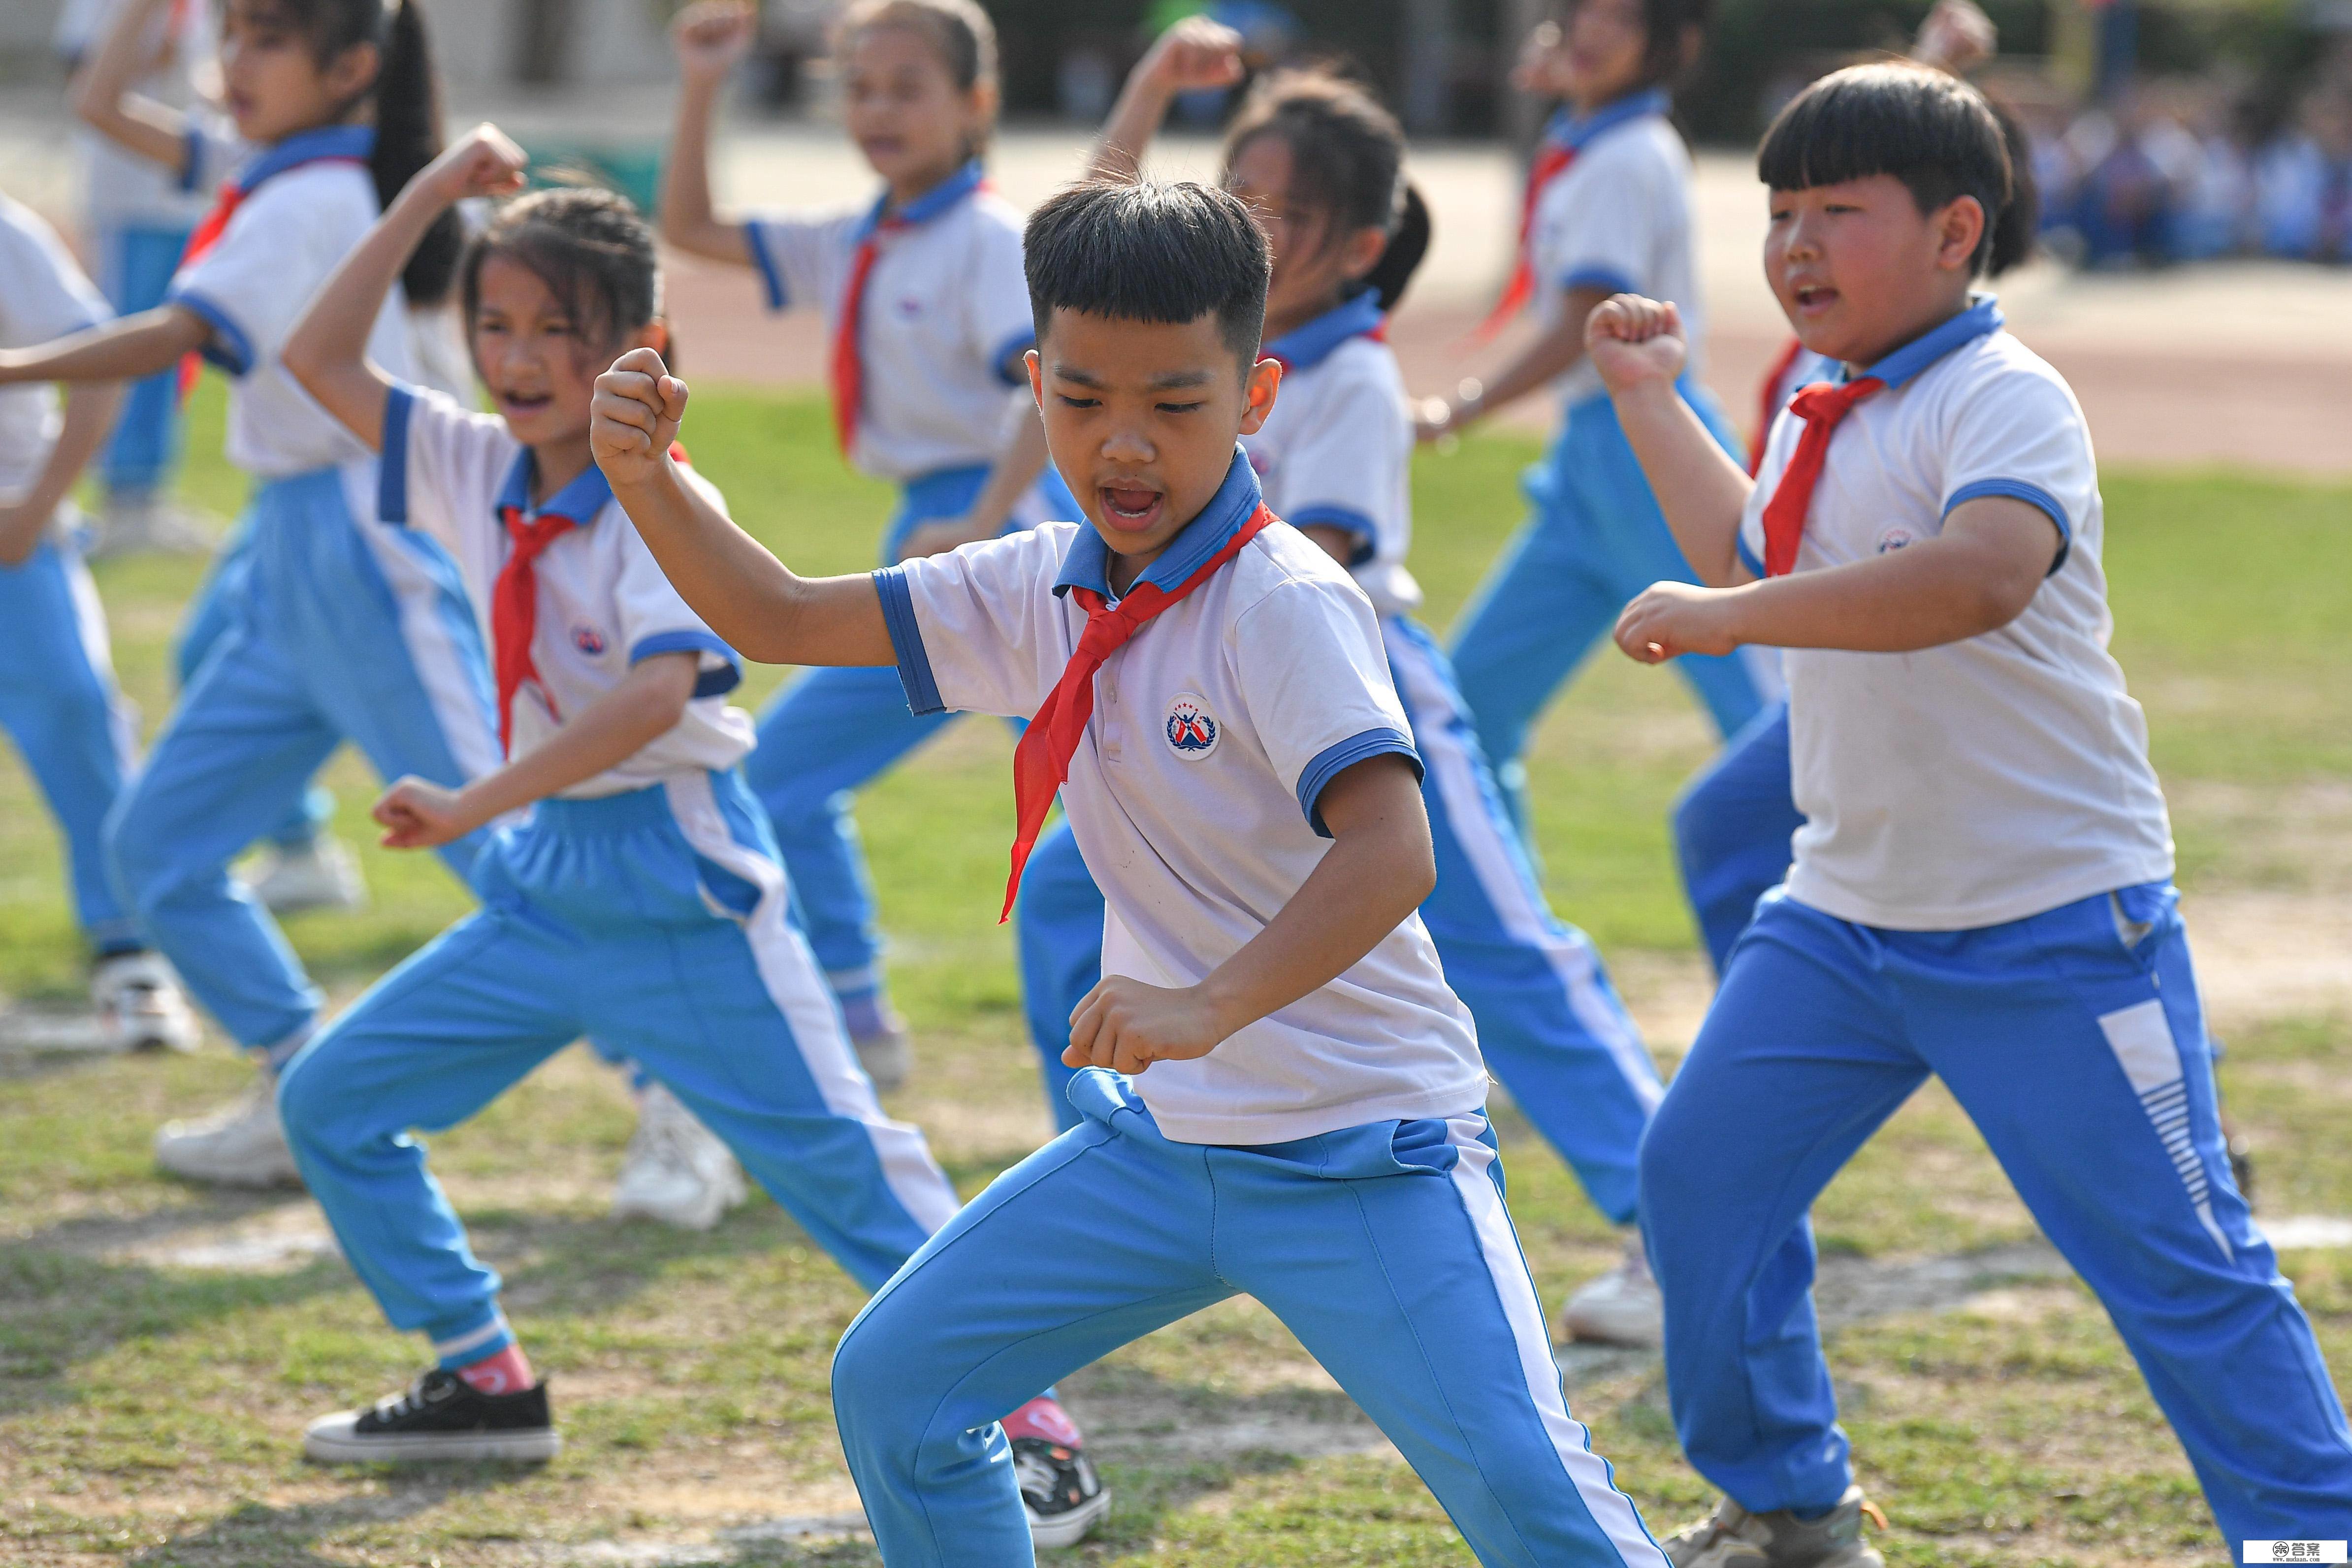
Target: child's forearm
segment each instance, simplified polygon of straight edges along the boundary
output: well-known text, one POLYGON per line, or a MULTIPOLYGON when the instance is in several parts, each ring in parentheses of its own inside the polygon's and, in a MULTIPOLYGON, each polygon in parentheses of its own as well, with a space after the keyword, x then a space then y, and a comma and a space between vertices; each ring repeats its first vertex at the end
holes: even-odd
POLYGON ((1263 929, 1200 982, 1196 992, 1213 1015, 1217 1038, 1227 1038, 1333 981, 1366 956, 1412 915, 1436 884, 1433 852, 1425 810, 1408 760, 1385 754, 1355 765, 1330 780, 1318 804, 1335 839, 1312 873, 1263 929))
POLYGON ((717 634, 743 655, 761 663, 836 665, 888 665, 897 663, 877 593, 869 576, 822 579, 800 579, 686 481, 674 463, 665 457, 645 482, 614 483, 615 496, 678 593, 717 634))
POLYGON ((212 326, 184 306, 168 304, 137 315, 127 317, 30 349, 0 351, 0 383, 47 382, 79 383, 136 381, 171 367, 185 354, 200 350, 213 337, 212 326))
POLYGON ((380 448, 387 395, 394 383, 367 361, 368 341, 383 305, 416 246, 448 204, 413 182, 351 253, 342 260, 311 300, 283 346, 282 361, 304 390, 372 451, 380 448))
POLYGON ((690 77, 682 85, 661 203, 661 237, 673 247, 705 258, 748 267, 753 262, 740 223, 714 207, 709 170, 709 154, 713 120, 724 78, 704 78, 690 77))
POLYGON ((1989 497, 1957 509, 1941 535, 1865 560, 1752 583, 1723 596, 1730 611, 1729 629, 1736 642, 1781 647, 1906 653, 1948 644, 1998 630, 2021 615, 2046 576, 2058 541, 2048 516, 2023 503, 1989 497))
POLYGON ((546 742, 466 786, 461 794, 466 817, 477 826, 583 782, 621 764, 678 724, 698 679, 698 657, 689 653, 656 654, 638 663, 622 682, 566 721, 546 742))
POLYGON ((0 567, 20 567, 37 545, 50 518, 113 426, 125 390, 121 382, 93 382, 73 386, 68 391, 61 430, 32 489, 13 507, 0 508, 0 567))
POLYGON ((1729 457, 1671 382, 1654 380, 1615 397, 1618 418, 1679 548, 1701 582, 1712 587, 1727 587, 1747 580, 1750 575, 1737 557, 1737 535, 1754 482, 1729 457))
POLYGON ((1161 126, 1175 95, 1171 85, 1141 69, 1130 73, 1094 148, 1087 177, 1091 180, 1127 181, 1139 177, 1142 160, 1150 143, 1161 126))
POLYGON ((1585 323, 1591 311, 1609 296, 1605 290, 1580 287, 1569 290, 1560 320, 1524 348, 1474 395, 1458 398, 1450 404, 1447 423, 1456 429, 1475 422, 1546 387, 1576 364, 1585 354, 1585 323))
POLYGON ((992 538, 1001 531, 1021 497, 1034 485, 1050 456, 1042 421, 1034 402, 1025 402, 1023 417, 965 518, 964 542, 992 538))
POLYGON ((150 67, 147 37, 169 0, 132 0, 120 10, 98 53, 78 72, 71 88, 71 104, 79 119, 128 151, 159 164, 184 179, 188 156, 187 118, 182 111, 131 90, 150 67))

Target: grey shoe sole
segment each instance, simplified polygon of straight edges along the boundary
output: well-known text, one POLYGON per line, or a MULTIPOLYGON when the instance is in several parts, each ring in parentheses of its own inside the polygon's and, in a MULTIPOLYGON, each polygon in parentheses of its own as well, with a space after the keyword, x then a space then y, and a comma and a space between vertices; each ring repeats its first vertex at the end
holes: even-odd
POLYGON ((892 1033, 852 1041, 861 1065, 877 1092, 887 1092, 900 1088, 910 1075, 912 1064, 911 1039, 905 1033, 892 1033))
POLYGON ((1073 1545, 1081 1541, 1109 1511, 1112 1494, 1108 1488, 1105 1488, 1093 1498, 1069 1511, 1046 1518, 1029 1511, 1028 1517, 1034 1548, 1043 1550, 1056 1549, 1073 1545))
POLYGON ((311 1460, 326 1463, 425 1463, 499 1461, 548 1461, 562 1452, 562 1435, 553 1429, 417 1434, 364 1437, 353 1434, 348 1418, 330 1417, 304 1433, 304 1453, 311 1460))

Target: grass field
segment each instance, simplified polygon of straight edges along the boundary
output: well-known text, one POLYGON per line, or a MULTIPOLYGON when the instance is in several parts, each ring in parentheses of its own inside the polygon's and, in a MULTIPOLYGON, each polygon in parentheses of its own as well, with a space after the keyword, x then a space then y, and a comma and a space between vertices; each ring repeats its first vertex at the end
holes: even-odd
MULTIPOLYGON (((858 1292, 763 1198, 701 1238, 606 1220, 604 1196, 631 1122, 616 1082, 575 1049, 436 1147, 436 1165, 510 1291, 508 1306, 554 1390, 571 1447, 543 1470, 323 1471, 297 1457, 301 1422, 412 1376, 422 1347, 386 1330, 300 1198, 218 1197, 156 1178, 146 1155, 153 1125, 235 1091, 246 1070, 226 1053, 58 1066, 0 1059, 0 1562, 204 1564, 673 1563, 870 1564, 828 1419, 825 1361, 858 1292)), ((2352 620, 2352 491, 2227 476, 2115 475, 2106 483, 2118 651, 2147 706, 2179 826, 2192 929, 2278 981, 2238 986, 2208 956, 2230 1048, 2223 1085, 2263 1163, 2263 1213, 2352 1215, 2352 1018, 2341 1009, 2343 950, 2311 944, 2352 905, 2352 685, 2339 641, 2352 620)), ((1910 1104, 1825 1197, 1818 1215, 1824 1256, 1862 1292, 1832 1351, 1865 1481, 1895 1521, 1885 1549, 1906 1564, 2184 1563, 2222 1560, 2189 1475, 2102 1312, 2072 1279, 2028 1265, 2034 1230, 1965 1122, 1933 1087, 1910 1104), (1886 1287, 1933 1276, 1959 1285, 1907 1297, 1886 1287)), ((1214 1310, 1137 1344, 1066 1385, 1120 1498, 1108 1531, 1067 1560, 1092 1563, 1433 1564, 1470 1561, 1427 1493, 1275 1322, 1245 1301, 1214 1310)), ((993 924, 1011 808, 1002 727, 971 722, 871 790, 860 816, 896 945, 893 982, 919 1034, 924 1071, 892 1107, 922 1125, 966 1192, 1027 1151, 1045 1132, 1005 933, 993 924)), ((1666 1064, 1685 1044, 1705 983, 1668 865, 1664 812, 1710 740, 1674 679, 1601 658, 1549 718, 1531 762, 1541 845, 1555 904, 1603 942, 1666 1064)), ((869 559, 885 494, 839 469, 819 404, 774 395, 704 395, 688 435, 741 517, 803 570, 855 570, 869 559)), ((14 760, 0 763, 0 988, 31 999, 70 998, 81 974, 47 818, 14 760)), ((1532 448, 1495 436, 1420 466, 1416 564, 1443 626, 1518 518, 1515 477, 1532 448)), ((290 935, 326 985, 346 997, 467 907, 436 862, 369 851, 372 911, 295 921, 290 935)), ((1571 1403, 1658 1529, 1709 1500, 1675 1448, 1654 1358, 1576 1362, 1571 1403)), ((1549 1300, 1607 1264, 1614 1244, 1558 1160, 1507 1109, 1498 1115, 1523 1240, 1549 1300)), ((100 569, 124 680, 152 725, 168 706, 168 641, 196 566, 146 559, 100 569)), ((2286 1254, 2341 1385, 2352 1385, 2352 1251, 2286 1254)), ((345 837, 361 842, 373 780, 349 754, 331 768, 345 837)), ((226 515, 237 484, 213 458, 194 465, 191 498, 226 515)), ((208 387, 191 449, 216 453, 219 402, 208 387)))

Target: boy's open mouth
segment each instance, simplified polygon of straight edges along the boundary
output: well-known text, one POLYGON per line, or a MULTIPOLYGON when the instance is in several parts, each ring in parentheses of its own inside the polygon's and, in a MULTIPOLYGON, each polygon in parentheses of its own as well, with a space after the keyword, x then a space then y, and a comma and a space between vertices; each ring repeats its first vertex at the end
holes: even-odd
POLYGON ((553 400, 551 393, 502 392, 498 395, 498 401, 502 411, 510 416, 532 414, 542 411, 551 405, 553 400))
POLYGON ((1827 309, 1835 304, 1840 298, 1838 290, 1826 286, 1808 284, 1798 286, 1792 292, 1792 298, 1799 310, 1810 314, 1827 309))
POLYGON ((1147 532, 1160 519, 1165 505, 1165 492, 1146 486, 1127 484, 1107 484, 1099 486, 1097 491, 1105 521, 1122 531, 1147 532))

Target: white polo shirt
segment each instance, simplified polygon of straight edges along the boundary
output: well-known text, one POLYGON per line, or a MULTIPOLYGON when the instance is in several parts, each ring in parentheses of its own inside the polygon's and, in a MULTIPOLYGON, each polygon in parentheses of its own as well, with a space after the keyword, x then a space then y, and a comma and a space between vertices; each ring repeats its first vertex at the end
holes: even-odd
POLYGON ((746 237, 772 310, 810 307, 823 311, 829 342, 836 330, 856 251, 867 234, 879 231, 878 251, 864 296, 860 334, 864 394, 851 460, 862 472, 899 483, 944 469, 990 465, 998 458, 1029 393, 1015 358, 1033 345, 1035 333, 1024 269, 1022 215, 986 187, 976 162, 885 221, 885 200, 860 213, 761 214, 746 223, 746 237))
MULTIPOLYGON (((617 685, 641 660, 662 653, 696 653, 702 674, 679 723, 618 766, 559 793, 564 798, 593 799, 651 786, 676 775, 732 768, 755 743, 751 719, 722 699, 740 682, 740 660, 681 600, 614 497, 603 473, 593 465, 536 509, 529 502, 533 458, 496 417, 464 410, 444 393, 394 390, 386 407, 379 502, 383 520, 418 528, 443 545, 458 565, 488 647, 496 649, 490 611, 495 582, 511 550, 502 509, 572 517, 580 525, 551 540, 533 562, 537 603, 531 653, 540 681, 519 689, 513 703, 511 754, 520 756, 546 742, 564 721, 617 685)), ((688 480, 723 511, 724 501, 708 481, 688 469, 688 480)))
POLYGON ((1343 529, 1359 541, 1350 570, 1381 615, 1408 613, 1421 604, 1422 591, 1405 566, 1411 530, 1410 462, 1415 440, 1403 382, 1393 353, 1379 336, 1386 319, 1369 291, 1264 346, 1263 354, 1283 361, 1285 371, 1275 406, 1259 432, 1241 442, 1264 488, 1265 505, 1297 528, 1319 524, 1343 529))
MULTIPOLYGON (((84 275, 53 229, 29 209, 0 194, 0 349, 28 349, 101 324, 112 319, 114 312, 84 275)), ((0 505, 16 502, 37 485, 61 427, 60 400, 50 382, 0 385, 0 505)))
MULTIPOLYGON (((1328 847, 1317 808, 1323 788, 1347 766, 1386 752, 1416 758, 1369 601, 1336 562, 1295 529, 1277 523, 1257 535, 1225 569, 1143 627, 1097 675, 1097 705, 1060 795, 1087 862, 1107 900, 1102 969, 1166 988, 1193 985, 1257 934, 1295 894, 1328 847)), ((1264 1145, 1382 1120, 1452 1116, 1484 1103, 1486 1077, 1468 1013, 1446 985, 1427 930, 1413 914, 1338 979, 1230 1038, 1202 1060, 1156 1063, 1134 1081, 1163 1134, 1180 1142, 1264 1145)), ((1062 675, 1087 621, 1069 587, 1107 591, 1108 547, 1089 525, 1053 523, 876 574, 910 705, 918 713, 960 710, 1032 717, 1062 675)), ((1258 507, 1259 486, 1238 453, 1223 486, 1142 578, 1172 588, 1221 549, 1258 507)))
MULTIPOLYGON (((1581 118, 1563 112, 1546 133, 1549 140, 1575 149, 1574 162, 1549 183, 1538 203, 1528 242, 1538 285, 1538 318, 1547 329, 1559 321, 1568 289, 1584 287, 1634 293, 1679 306, 1692 353, 1685 374, 1696 378, 1704 371, 1698 349, 1706 340, 1705 311, 1698 283, 1690 191, 1694 169, 1688 150, 1667 117, 1671 100, 1662 89, 1638 93, 1581 118)), ((1571 407, 1606 393, 1588 358, 1581 358, 1555 384, 1571 407)))
MULTIPOLYGON (((374 133, 363 127, 337 127, 293 136, 257 154, 235 178, 247 193, 216 245, 173 277, 167 298, 202 317, 214 329, 203 356, 232 375, 226 454, 232 465, 260 479, 271 479, 366 460, 367 449, 301 390, 278 358, 285 340, 330 273, 354 249, 378 219, 377 196, 365 162, 374 133)), ((417 379, 404 304, 388 297, 373 325, 366 354, 383 372, 402 382, 417 379)))
MULTIPOLYGON (((2093 448, 2080 407, 2058 372, 2004 331, 1993 301, 1988 298, 1867 370, 1888 386, 1853 406, 1830 444, 1795 565, 1800 573, 1865 559, 1937 535, 1953 508, 1980 496, 2013 497, 2042 510, 2053 521, 2053 570, 2020 617, 1999 631, 1907 654, 1788 648, 1795 800, 1808 820, 1795 836, 1790 894, 1836 917, 1895 930, 1964 930, 2007 923, 2106 891, 2169 877, 2174 861, 2166 805, 2147 756, 2146 719, 2107 649, 2112 629, 2100 559, 2105 528, 2093 448)), ((1785 413, 1775 423, 1738 538, 1742 560, 1760 576, 1763 508, 1796 448, 1803 422, 1785 413)))

